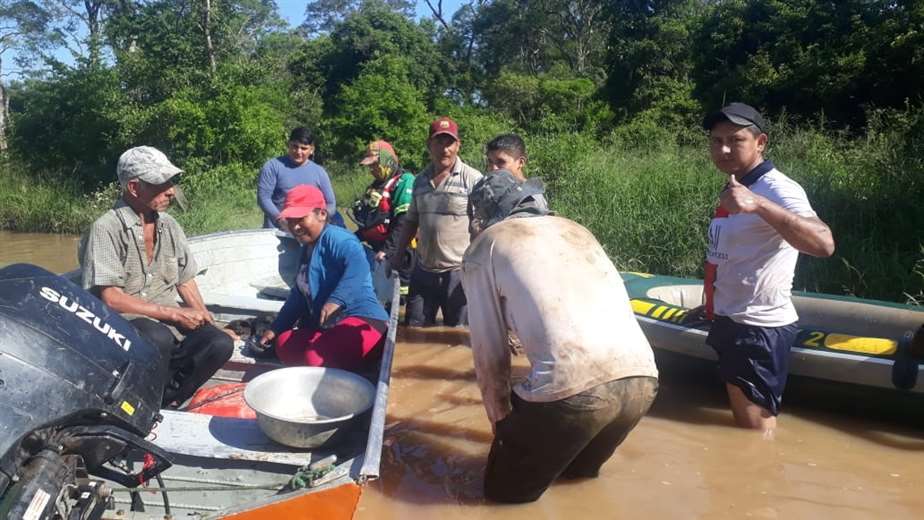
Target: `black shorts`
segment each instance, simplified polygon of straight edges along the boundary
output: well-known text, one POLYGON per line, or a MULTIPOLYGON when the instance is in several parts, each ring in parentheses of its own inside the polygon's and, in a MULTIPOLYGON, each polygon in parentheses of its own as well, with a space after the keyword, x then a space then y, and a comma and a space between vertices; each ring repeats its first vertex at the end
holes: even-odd
POLYGON ((799 329, 794 324, 778 327, 763 327, 740 324, 725 316, 716 316, 706 341, 718 354, 720 375, 725 382, 739 387, 750 400, 776 417, 780 412, 783 393, 788 375, 790 350, 799 329))

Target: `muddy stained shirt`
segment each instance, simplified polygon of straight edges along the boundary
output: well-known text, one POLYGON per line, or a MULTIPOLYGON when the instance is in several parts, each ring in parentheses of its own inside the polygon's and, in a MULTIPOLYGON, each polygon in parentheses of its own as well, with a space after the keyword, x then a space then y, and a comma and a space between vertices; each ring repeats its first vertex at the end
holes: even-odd
POLYGON ((531 366, 527 380, 512 387, 519 397, 531 402, 546 402, 564 399, 606 382, 632 376, 658 376, 652 350, 635 318, 621 277, 593 235, 577 223, 554 215, 505 220, 488 228, 473 241, 463 260, 463 285, 468 302, 471 341, 477 377, 489 418, 495 423, 510 412, 510 357, 514 350, 508 340, 508 332, 518 337, 531 366))
MULTIPOLYGON (((726 316, 739 323, 756 326, 777 327, 797 322, 798 316, 791 299, 791 290, 799 252, 782 238, 780 234, 756 214, 738 214, 711 219, 707 260, 717 266, 715 285, 714 310, 717 315, 726 316)), ((816 216, 802 187, 775 168, 760 177, 748 189, 791 212, 804 217, 816 216)))
POLYGON ((113 208, 96 220, 81 242, 78 254, 82 270, 83 287, 98 295, 97 287, 113 286, 122 288, 125 293, 155 304, 176 307, 178 295, 176 287, 194 278, 197 271, 195 259, 189 250, 186 237, 178 223, 168 213, 158 213, 156 228, 157 236, 152 263, 147 262, 142 225, 138 215, 121 200, 113 208))
POLYGON ((482 177, 482 173, 464 163, 458 158, 450 173, 439 186, 434 186, 431 180, 433 169, 432 164, 416 177, 413 188, 413 196, 406 218, 419 224, 417 253, 421 267, 430 272, 442 272, 458 269, 461 264, 463 255, 470 242, 469 230, 468 197, 473 187, 482 177))

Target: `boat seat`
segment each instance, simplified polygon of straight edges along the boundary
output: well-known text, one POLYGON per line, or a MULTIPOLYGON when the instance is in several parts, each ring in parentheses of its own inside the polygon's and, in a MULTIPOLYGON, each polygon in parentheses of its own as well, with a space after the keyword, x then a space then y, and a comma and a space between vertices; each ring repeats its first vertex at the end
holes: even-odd
POLYGON ((204 458, 242 461, 266 462, 296 466, 302 466, 315 459, 329 455, 329 450, 321 450, 314 452, 287 447, 270 440, 260 429, 256 420, 213 416, 172 410, 162 410, 163 420, 154 431, 154 444, 170 453, 204 458))
POLYGON ((250 286, 257 289, 258 293, 265 296, 273 298, 280 298, 284 300, 289 296, 290 288, 277 274, 269 277, 250 283, 250 286))
POLYGON ((265 313, 278 313, 284 302, 279 300, 273 300, 261 298, 255 296, 219 293, 210 291, 207 295, 203 295, 204 300, 207 301, 210 307, 215 307, 265 313))

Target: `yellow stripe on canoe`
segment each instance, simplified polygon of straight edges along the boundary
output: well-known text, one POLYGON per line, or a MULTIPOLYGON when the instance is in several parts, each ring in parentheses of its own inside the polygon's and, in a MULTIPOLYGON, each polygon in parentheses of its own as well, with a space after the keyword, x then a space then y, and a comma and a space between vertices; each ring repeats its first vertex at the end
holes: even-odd
POLYGON ((861 337, 832 333, 826 336, 824 342, 824 346, 830 349, 859 353, 875 355, 889 355, 894 354, 897 350, 897 342, 892 340, 881 338, 861 337))
POLYGON ((651 302, 640 300, 635 299, 631 300, 632 311, 638 314, 647 315, 649 311, 657 305, 657 304, 651 302))
MULTIPOLYGON (((834 333, 828 333, 820 331, 808 331, 808 337, 799 342, 798 346, 819 348, 824 347, 830 349, 872 355, 888 356, 894 354, 897 350, 897 342, 886 338, 861 337, 834 333)), ((685 309, 633 298, 630 302, 634 313, 666 321, 679 321, 686 313, 685 309)))

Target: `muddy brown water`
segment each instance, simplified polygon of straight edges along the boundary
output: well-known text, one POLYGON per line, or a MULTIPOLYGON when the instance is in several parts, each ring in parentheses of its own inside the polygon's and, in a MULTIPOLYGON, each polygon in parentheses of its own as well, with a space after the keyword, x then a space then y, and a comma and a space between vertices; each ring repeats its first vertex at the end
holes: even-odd
MULTIPOLYGON (((653 408, 605 466, 598 479, 555 483, 537 503, 515 506, 486 504, 481 497, 481 474, 491 439, 491 431, 482 406, 464 330, 436 328, 400 331, 389 403, 381 479, 365 487, 356 517, 362 519, 437 518, 441 520, 517 519, 650 518, 924 518, 924 401, 887 392, 861 391, 805 379, 794 379, 787 390, 783 413, 774 440, 733 427, 722 387, 711 364, 672 356, 658 355, 662 386, 653 408)), ((60 273, 76 267, 76 237, 0 232, 0 266, 24 260, 60 273)))

